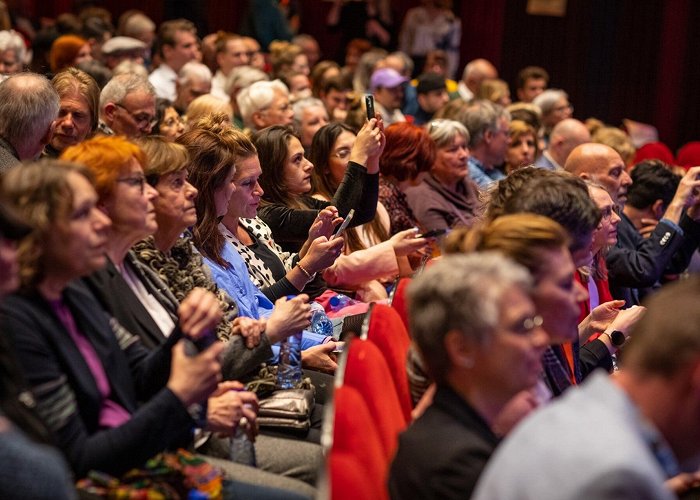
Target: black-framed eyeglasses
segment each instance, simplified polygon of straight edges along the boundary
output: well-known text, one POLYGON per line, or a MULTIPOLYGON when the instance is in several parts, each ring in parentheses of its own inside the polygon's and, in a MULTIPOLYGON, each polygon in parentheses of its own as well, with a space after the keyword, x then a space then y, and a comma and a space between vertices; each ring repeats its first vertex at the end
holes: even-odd
POLYGON ((116 182, 123 183, 131 187, 139 187, 142 194, 144 190, 146 179, 143 175, 138 176, 125 177, 116 179, 116 182))
POLYGON ((114 105, 125 111, 135 122, 139 128, 149 126, 147 127, 153 128, 157 124, 157 120, 154 116, 143 113, 136 115, 126 107, 119 103, 114 103, 114 105))

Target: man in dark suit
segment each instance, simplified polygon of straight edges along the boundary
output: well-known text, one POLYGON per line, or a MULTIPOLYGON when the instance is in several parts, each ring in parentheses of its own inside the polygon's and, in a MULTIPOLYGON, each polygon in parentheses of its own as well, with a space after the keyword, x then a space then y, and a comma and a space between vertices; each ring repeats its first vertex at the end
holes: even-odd
POLYGON ((700 183, 696 178, 700 175, 700 167, 692 167, 682 179, 674 196, 654 230, 645 238, 639 233, 630 219, 621 212, 627 200, 627 193, 632 180, 625 170, 625 165, 619 154, 611 148, 601 144, 590 143, 579 146, 573 150, 566 162, 565 169, 572 174, 597 182, 606 189, 617 206, 622 219, 618 226, 618 242, 608 253, 606 261, 608 267, 610 287, 613 297, 626 301, 627 306, 640 303, 640 289, 651 287, 666 273, 671 274, 682 272, 688 265, 693 253, 700 243, 700 210, 698 194, 700 183))

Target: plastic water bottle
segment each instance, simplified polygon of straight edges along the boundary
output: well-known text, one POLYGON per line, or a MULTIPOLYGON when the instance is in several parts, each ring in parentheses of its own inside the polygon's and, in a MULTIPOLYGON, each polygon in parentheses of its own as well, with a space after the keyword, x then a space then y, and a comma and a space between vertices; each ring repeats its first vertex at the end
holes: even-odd
POLYGON ((345 307, 354 303, 353 299, 343 294, 337 294, 329 299, 329 305, 331 310, 335 312, 339 311, 345 307))
POLYGON ((236 463, 256 467, 256 457, 254 444, 247 435, 244 428, 248 424, 246 420, 241 419, 231 440, 230 456, 230 460, 236 463))
POLYGON ((311 317, 311 322, 309 330, 314 333, 326 336, 333 336, 333 324, 326 314, 324 308, 320 303, 312 301, 310 303, 312 316, 311 317))
POLYGON ((280 352, 277 379, 277 386, 281 389, 288 389, 295 388, 300 382, 302 378, 301 353, 301 347, 302 333, 301 331, 288 337, 282 344, 280 352))

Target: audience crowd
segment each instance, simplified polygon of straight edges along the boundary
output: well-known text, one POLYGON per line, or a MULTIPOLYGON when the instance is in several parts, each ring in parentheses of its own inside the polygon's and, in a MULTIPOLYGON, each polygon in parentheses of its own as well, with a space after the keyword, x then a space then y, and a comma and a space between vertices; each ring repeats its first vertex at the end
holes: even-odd
MULTIPOLYGON (((184 449, 222 476, 225 487, 211 498, 668 499, 700 491, 700 280, 700 156, 695 142, 683 147, 677 159, 653 134, 577 116, 570 96, 543 67, 523 67, 511 89, 490 61, 478 58, 458 69, 461 23, 446 0, 424 0, 401 20, 393 19, 389 0, 332 3, 327 24, 343 38, 343 54, 326 54, 313 37, 300 32, 295 2, 254 1, 242 32, 201 33, 187 18, 156 23, 138 9, 115 17, 97 6, 61 15, 39 31, 0 14, 0 402, 1 498, 70 499, 136 487, 128 470, 143 469, 151 458, 184 449), (289 343, 300 334, 303 379, 291 393, 274 384, 289 343), (297 394, 313 395, 302 420, 290 426, 288 399, 297 394), (232 452, 243 437, 252 442, 256 460, 243 463, 232 452), (333 331, 316 329, 320 308, 332 319, 333 331), (384 307, 399 319, 377 328, 384 307), (387 387, 380 397, 367 387, 387 387), (391 420, 394 393, 398 418, 391 420)), ((182 495, 196 485, 179 480, 182 495)))

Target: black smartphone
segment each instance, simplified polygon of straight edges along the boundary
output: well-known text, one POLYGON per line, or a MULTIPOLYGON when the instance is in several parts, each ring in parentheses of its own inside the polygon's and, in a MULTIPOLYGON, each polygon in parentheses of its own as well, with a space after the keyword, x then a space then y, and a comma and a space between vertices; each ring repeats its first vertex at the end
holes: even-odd
POLYGON ((366 106, 367 118, 369 120, 376 117, 375 116, 374 99, 373 95, 369 94, 365 95, 365 102, 366 106))
POLYGON ((419 238, 434 238, 445 235, 449 232, 449 229, 443 228, 441 229, 435 229, 427 232, 423 234, 420 234, 415 237, 419 238))

